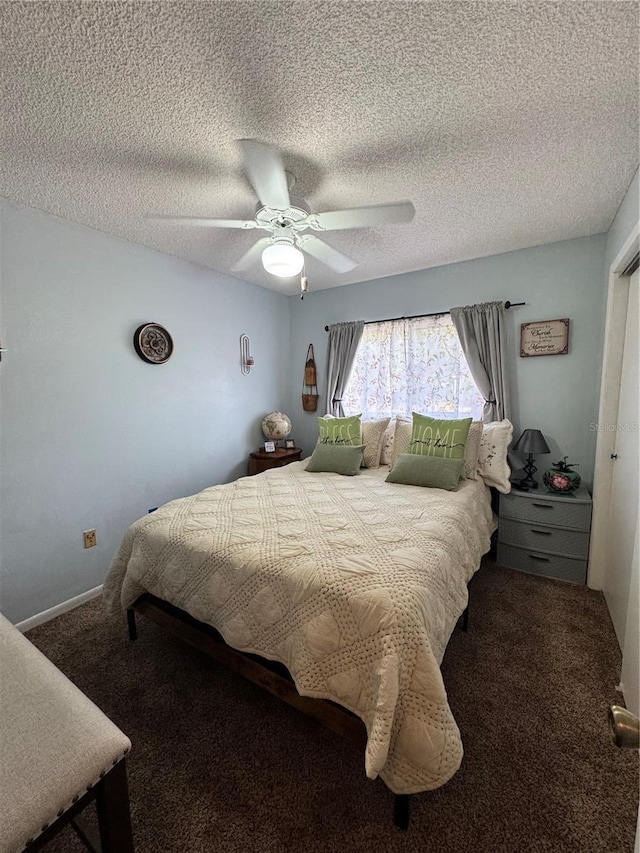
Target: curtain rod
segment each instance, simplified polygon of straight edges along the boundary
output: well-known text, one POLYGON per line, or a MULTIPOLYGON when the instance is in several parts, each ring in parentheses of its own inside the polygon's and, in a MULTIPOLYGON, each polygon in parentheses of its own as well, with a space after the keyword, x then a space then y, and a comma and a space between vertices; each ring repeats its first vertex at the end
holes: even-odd
MULTIPOLYGON (((449 313, 448 311, 439 311, 441 312, 436 312, 425 314, 389 318, 385 320, 367 321, 363 325, 367 325, 384 322, 391 322, 408 319, 416 319, 426 317, 431 317, 442 316, 449 313)), ((507 300, 504 305, 506 309, 513 307, 521 306, 526 304, 525 302, 513 303, 507 300)), ((329 326, 326 324, 324 328, 327 333, 329 330, 329 326)))

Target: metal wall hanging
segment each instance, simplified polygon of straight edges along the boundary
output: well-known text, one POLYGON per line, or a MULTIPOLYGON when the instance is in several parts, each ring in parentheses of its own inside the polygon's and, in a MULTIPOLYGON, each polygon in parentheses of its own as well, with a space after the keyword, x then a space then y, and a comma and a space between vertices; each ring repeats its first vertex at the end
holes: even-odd
POLYGON ((254 360, 250 353, 250 339, 246 334, 240 335, 240 354, 241 370, 244 375, 248 375, 250 373, 251 369, 254 364, 254 360))
POLYGON ((171 357, 173 350, 173 342, 170 334, 165 328, 156 323, 145 323, 138 327, 134 334, 133 341, 136 352, 141 359, 152 364, 160 364, 164 363, 171 357))

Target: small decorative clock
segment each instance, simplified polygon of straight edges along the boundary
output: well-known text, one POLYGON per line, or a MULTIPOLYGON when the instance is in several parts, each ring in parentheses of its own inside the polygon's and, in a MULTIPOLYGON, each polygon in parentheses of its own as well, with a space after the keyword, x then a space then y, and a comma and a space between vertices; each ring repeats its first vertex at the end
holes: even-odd
POLYGON ((170 334, 165 328, 156 323, 145 323, 138 327, 134 334, 133 341, 135 350, 140 358, 145 361, 152 364, 160 364, 164 363, 171 357, 173 350, 173 342, 170 334))

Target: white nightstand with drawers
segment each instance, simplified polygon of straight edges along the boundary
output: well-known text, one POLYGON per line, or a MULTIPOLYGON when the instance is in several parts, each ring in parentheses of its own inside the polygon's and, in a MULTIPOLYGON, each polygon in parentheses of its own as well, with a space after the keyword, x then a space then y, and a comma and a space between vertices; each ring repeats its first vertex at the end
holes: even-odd
POLYGON ((581 487, 572 495, 563 495, 549 492, 543 487, 538 490, 526 492, 513 490, 509 495, 500 495, 497 561, 500 565, 522 571, 570 582, 584 584, 586 579, 592 508, 592 500, 586 488, 581 487))

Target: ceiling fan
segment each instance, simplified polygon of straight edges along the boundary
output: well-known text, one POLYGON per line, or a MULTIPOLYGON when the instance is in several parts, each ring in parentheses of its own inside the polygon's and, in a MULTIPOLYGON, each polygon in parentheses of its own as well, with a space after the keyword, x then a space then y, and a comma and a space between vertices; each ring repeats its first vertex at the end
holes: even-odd
POLYGON ((293 178, 284 168, 279 152, 271 146, 255 140, 242 139, 238 141, 247 175, 259 200, 256 207, 254 219, 243 220, 221 219, 188 216, 154 215, 146 218, 176 222, 185 225, 238 229, 261 229, 270 235, 259 239, 231 268, 233 272, 241 272, 250 268, 261 257, 265 271, 277 276, 288 277, 298 275, 304 267, 304 252, 314 257, 338 273, 345 273, 354 268, 357 264, 308 231, 326 231, 370 227, 412 221, 415 212, 413 204, 409 201, 319 213, 315 215, 304 200, 290 195, 293 178))

